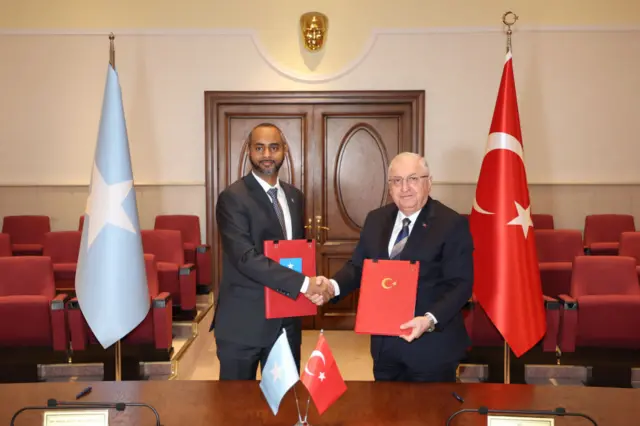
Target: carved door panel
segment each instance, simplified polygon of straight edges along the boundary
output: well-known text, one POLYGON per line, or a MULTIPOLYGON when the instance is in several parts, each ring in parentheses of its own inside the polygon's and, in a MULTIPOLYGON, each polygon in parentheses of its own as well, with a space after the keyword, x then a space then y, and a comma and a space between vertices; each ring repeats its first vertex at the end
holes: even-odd
MULTIPOLYGON (((388 203, 387 172, 389 161, 397 154, 404 151, 414 151, 419 148, 413 139, 412 122, 412 104, 363 104, 353 103, 346 105, 322 105, 314 107, 314 138, 323 150, 317 158, 321 160, 314 170, 314 216, 318 239, 318 270, 331 278, 351 256, 359 239, 360 232, 368 212, 388 203)), ((338 303, 324 305, 316 321, 316 328, 333 329, 354 329, 358 295, 357 291, 338 303)))

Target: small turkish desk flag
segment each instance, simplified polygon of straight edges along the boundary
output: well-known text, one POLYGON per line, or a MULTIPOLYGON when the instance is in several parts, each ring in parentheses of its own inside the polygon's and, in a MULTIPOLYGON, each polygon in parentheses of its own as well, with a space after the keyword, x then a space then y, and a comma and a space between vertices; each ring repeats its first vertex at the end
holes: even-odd
POLYGON ((301 381, 307 389, 315 404, 319 414, 321 414, 339 398, 347 389, 346 385, 342 377, 329 346, 324 337, 323 333, 320 334, 316 347, 312 352, 301 376, 301 381))

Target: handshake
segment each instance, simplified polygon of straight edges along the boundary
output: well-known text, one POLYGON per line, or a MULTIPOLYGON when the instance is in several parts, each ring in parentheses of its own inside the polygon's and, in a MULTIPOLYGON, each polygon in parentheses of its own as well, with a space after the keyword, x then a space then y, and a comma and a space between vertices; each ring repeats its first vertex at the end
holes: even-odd
POLYGON ((309 300, 318 306, 321 306, 335 296, 335 289, 333 285, 328 278, 321 276, 317 276, 315 277, 309 277, 309 283, 308 288, 305 295, 309 300))

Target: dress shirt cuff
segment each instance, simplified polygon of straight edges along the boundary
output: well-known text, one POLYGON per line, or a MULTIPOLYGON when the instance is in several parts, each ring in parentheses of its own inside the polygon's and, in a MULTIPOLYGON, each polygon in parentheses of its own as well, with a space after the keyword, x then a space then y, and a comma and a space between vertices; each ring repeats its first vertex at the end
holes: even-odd
POLYGON ((309 283, 309 277, 305 277, 304 281, 303 282, 302 286, 300 290, 300 293, 306 293, 308 289, 309 283))
POLYGON ((436 325, 437 324, 437 320, 434 315, 429 312, 428 312, 424 315, 426 316, 432 320, 434 325, 436 325))
POLYGON ((335 280, 331 279, 330 281, 334 288, 334 294, 335 296, 339 296, 340 292, 340 289, 338 284, 335 280))

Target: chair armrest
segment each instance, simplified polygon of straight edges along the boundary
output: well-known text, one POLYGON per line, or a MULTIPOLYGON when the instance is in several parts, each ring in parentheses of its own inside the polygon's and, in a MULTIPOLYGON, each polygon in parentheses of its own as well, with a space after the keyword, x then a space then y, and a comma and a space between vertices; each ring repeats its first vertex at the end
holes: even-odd
POLYGON ((183 310, 192 310, 196 308, 196 283, 197 285, 195 264, 185 264, 180 267, 179 273, 180 301, 180 308, 183 310))
POLYGON ((557 299, 553 298, 549 296, 543 295, 544 304, 546 309, 553 310, 560 310, 561 306, 561 302, 557 299))
POLYGON ((152 308, 155 349, 164 349, 168 350, 172 345, 172 301, 170 293, 166 292, 163 292, 152 299, 152 308))
POLYGON ((557 297, 561 300, 562 304, 561 316, 559 334, 559 347, 562 352, 574 352, 575 350, 577 337, 578 313, 578 300, 566 294, 562 294, 557 297))
POLYGON ((558 344, 558 337, 560 325, 561 309, 561 305, 559 301, 548 296, 543 296, 546 318, 547 327, 545 335, 542 342, 542 347, 544 352, 556 352, 558 344))
POLYGON ((77 297, 75 297, 68 301, 67 305, 70 336, 71 346, 73 352, 86 350, 88 345, 88 333, 86 323, 80 308, 77 297))
POLYGON ((577 299, 565 294, 560 294, 562 295, 558 295, 558 300, 559 298, 562 303, 564 311, 565 310, 577 310, 578 308, 578 303, 577 299))
POLYGON ((69 338, 67 326, 67 313, 65 309, 65 303, 69 296, 66 294, 58 294, 51 302, 50 308, 51 310, 51 319, 53 347, 54 351, 59 351, 68 352, 69 348, 69 338))
POLYGON ((211 248, 210 245, 206 244, 201 244, 203 245, 196 246, 196 252, 199 253, 205 253, 209 251, 210 251, 211 248))
POLYGON ((188 275, 195 271, 195 264, 191 263, 186 264, 182 265, 179 268, 179 275, 188 275))

